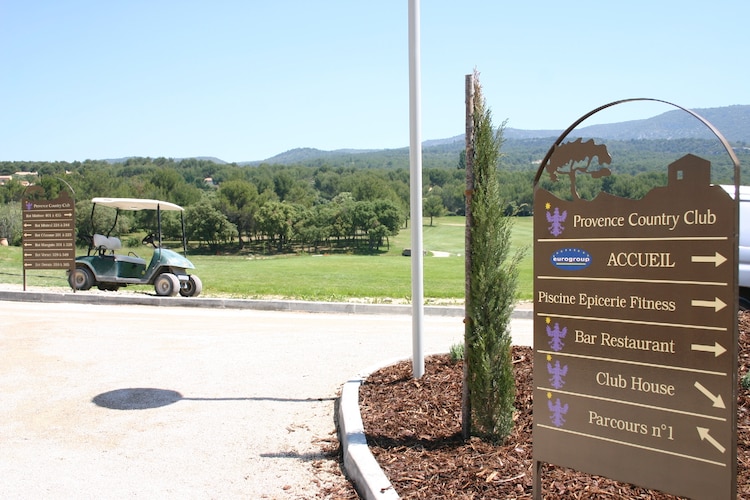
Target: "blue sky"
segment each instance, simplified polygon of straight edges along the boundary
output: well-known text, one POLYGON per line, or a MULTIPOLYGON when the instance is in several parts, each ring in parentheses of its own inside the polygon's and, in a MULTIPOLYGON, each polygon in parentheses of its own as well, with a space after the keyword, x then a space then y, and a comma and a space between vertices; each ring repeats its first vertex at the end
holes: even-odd
MULTIPOLYGON (((408 0, 273 0, 179 0, 0 0, 0 160, 69 161, 137 156, 166 157, 214 156, 232 162, 264 159, 293 148, 397 148, 409 145, 408 0)), ((750 103, 746 28, 750 22, 750 2, 721 0, 700 3, 668 0, 646 1, 512 2, 496 0, 421 0, 422 139, 442 139, 464 131, 464 76, 477 68, 496 126, 506 119, 508 127, 526 129, 563 129, 588 111, 615 100, 634 97, 658 98, 692 109, 750 103)), ((653 103, 619 105, 592 116, 584 125, 650 117, 673 108, 653 103)))

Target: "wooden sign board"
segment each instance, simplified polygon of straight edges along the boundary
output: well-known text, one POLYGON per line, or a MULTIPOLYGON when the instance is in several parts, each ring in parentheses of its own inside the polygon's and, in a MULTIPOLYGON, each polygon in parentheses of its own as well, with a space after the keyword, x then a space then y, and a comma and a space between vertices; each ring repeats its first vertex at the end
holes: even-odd
POLYGON ((710 162, 689 154, 669 166, 668 186, 654 189, 638 201, 601 193, 593 200, 566 201, 539 187, 535 192, 534 221, 534 461, 547 462, 686 497, 701 499, 734 498, 736 478, 737 246, 738 217, 736 202, 720 186, 710 185, 710 162))
POLYGON ((75 211, 74 202, 67 193, 61 192, 59 197, 54 200, 22 199, 22 234, 23 262, 24 270, 31 269, 69 269, 74 266, 75 252, 75 211))

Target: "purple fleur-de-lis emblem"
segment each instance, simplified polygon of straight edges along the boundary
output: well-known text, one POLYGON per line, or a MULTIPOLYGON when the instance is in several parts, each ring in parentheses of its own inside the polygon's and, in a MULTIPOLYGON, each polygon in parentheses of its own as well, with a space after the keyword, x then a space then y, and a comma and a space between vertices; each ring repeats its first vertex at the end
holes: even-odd
POLYGON ((551 349, 557 352, 561 351, 564 347, 564 344, 563 340, 566 336, 567 332, 567 327, 560 328, 559 324, 555 322, 554 326, 547 325, 546 330, 547 334, 550 339, 549 341, 549 345, 551 349))
POLYGON ((562 223, 566 221, 567 215, 567 211, 565 210, 561 213, 557 207, 551 212, 549 210, 549 204, 547 204, 546 219, 549 224, 548 229, 551 234, 556 237, 562 234, 565 228, 562 223))
POLYGON ((561 366, 559 361, 555 361, 554 365, 548 362, 547 365, 548 374, 551 376, 549 380, 552 387, 558 390, 562 389, 565 384, 565 380, 564 378, 567 374, 568 369, 568 365, 561 366))
POLYGON ((564 415, 568 413, 569 405, 567 404, 562 404, 559 397, 553 405, 552 400, 548 400, 548 408, 551 413, 550 417, 553 424, 557 427, 562 427, 565 423, 564 415))

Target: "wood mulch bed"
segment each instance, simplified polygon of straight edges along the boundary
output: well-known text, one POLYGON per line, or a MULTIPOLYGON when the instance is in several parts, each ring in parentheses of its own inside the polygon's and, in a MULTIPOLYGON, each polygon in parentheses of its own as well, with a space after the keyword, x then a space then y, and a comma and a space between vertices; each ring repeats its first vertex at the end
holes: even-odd
MULTIPOLYGON (((427 499, 527 499, 532 497, 533 466, 532 451, 532 348, 514 346, 514 362, 517 391, 516 404, 516 425, 506 444, 496 446, 474 437, 465 443, 461 438, 462 363, 451 363, 447 355, 430 357, 426 360, 424 376, 418 380, 412 378, 411 361, 387 367, 372 374, 360 389, 360 405, 367 438, 372 452, 402 498, 427 499)), ((543 465, 543 497, 549 500, 578 498, 637 499, 673 499, 678 497, 561 467, 543 465)), ((750 391, 739 387, 738 392, 738 498, 750 498, 750 391)), ((739 379, 750 369, 750 313, 740 313, 739 379)), ((339 492, 338 498, 351 498, 351 493, 339 492)))

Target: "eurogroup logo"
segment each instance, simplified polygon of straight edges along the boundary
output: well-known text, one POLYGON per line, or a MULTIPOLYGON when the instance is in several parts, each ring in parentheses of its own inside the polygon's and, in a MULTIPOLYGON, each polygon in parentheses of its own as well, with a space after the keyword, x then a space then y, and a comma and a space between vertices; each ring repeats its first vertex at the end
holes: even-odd
POLYGON ((554 252, 551 257, 551 262, 556 268, 571 271, 577 271, 589 267, 592 262, 592 256, 586 251, 579 248, 563 248, 554 252))

